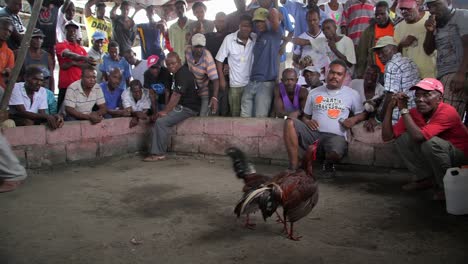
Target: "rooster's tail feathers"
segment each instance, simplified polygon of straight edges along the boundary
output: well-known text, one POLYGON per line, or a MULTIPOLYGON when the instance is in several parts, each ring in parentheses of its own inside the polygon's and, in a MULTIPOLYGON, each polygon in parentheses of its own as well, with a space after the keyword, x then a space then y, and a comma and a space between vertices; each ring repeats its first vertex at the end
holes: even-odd
POLYGON ((260 210, 265 221, 269 217, 274 213, 281 202, 282 192, 281 188, 276 184, 269 184, 268 186, 262 187, 253 191, 249 193, 243 201, 238 212, 240 214, 250 213, 246 211, 250 211, 253 206, 257 205, 260 210))
POLYGON ((245 178, 246 175, 252 174, 256 172, 254 167, 252 163, 248 162, 245 155, 240 149, 233 147, 226 149, 226 154, 232 159, 233 163, 234 170, 236 174, 239 178, 245 178))

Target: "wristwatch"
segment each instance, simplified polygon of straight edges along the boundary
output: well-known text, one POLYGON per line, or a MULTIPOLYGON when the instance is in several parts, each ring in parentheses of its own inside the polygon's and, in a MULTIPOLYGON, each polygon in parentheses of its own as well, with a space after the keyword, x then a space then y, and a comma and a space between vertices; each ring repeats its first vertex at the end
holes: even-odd
POLYGON ((410 113, 408 112, 410 111, 406 108, 404 108, 400 110, 400 114, 403 115, 410 113))

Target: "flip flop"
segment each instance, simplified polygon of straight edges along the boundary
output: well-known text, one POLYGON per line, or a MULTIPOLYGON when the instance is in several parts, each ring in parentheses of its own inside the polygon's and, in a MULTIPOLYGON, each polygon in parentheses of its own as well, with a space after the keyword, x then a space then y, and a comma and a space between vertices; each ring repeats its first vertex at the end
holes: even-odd
POLYGON ((164 155, 160 156, 154 155, 150 155, 152 156, 149 156, 143 159, 144 162, 152 162, 161 161, 166 159, 166 156, 164 155))

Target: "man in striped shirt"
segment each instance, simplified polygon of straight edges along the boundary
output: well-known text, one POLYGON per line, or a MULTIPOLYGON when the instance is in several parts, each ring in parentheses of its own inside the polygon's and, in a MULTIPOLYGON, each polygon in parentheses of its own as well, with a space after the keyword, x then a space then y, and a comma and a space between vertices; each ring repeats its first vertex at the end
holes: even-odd
POLYGON ((219 80, 215 62, 210 52, 205 48, 206 44, 206 39, 204 35, 200 33, 198 33, 192 36, 191 43, 192 45, 188 47, 185 52, 186 61, 190 70, 194 76, 198 89, 198 94, 201 98, 201 105, 200 116, 208 116, 211 108, 211 114, 216 114, 218 109, 218 102, 219 80), (211 100, 210 97, 210 90, 209 92, 210 80, 213 88, 211 100))
POLYGON ((362 33, 369 25, 369 21, 374 17, 374 5, 368 0, 349 0, 344 6, 344 8, 341 19, 341 30, 342 34, 346 35, 353 40, 354 45, 356 46, 359 44, 359 40, 362 33))

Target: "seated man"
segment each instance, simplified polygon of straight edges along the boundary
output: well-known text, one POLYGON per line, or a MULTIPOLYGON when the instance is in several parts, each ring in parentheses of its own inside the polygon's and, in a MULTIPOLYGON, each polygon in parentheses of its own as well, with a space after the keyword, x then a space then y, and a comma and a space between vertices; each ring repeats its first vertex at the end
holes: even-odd
POLYGON ((115 68, 109 72, 108 77, 108 81, 101 82, 100 86, 104 95, 107 111, 105 118, 120 117, 129 117, 131 113, 121 108, 122 104, 121 97, 123 90, 119 88, 121 82, 122 76, 121 69, 115 68))
POLYGON ((337 163, 345 154, 347 150, 346 134, 346 130, 352 127, 356 124, 364 119, 366 115, 359 97, 358 93, 347 86, 343 86, 343 82, 346 76, 347 66, 345 62, 340 60, 331 61, 327 79, 327 84, 311 91, 308 96, 302 120, 287 118, 284 130, 285 135, 284 138, 290 164, 290 169, 295 170, 298 168, 298 149, 299 145, 305 151, 311 143, 312 144, 318 140, 319 148, 319 158, 324 159, 322 177, 334 177, 335 173, 334 163, 337 163), (350 117, 351 113, 355 115, 350 117))
POLYGON ((435 182, 436 191, 433 196, 433 200, 444 200, 443 179, 447 169, 468 163, 468 132, 462 123, 456 109, 447 103, 443 103, 444 88, 441 82, 432 78, 425 78, 410 89, 416 91, 414 96, 416 108, 408 110, 408 95, 403 92, 396 93, 388 105, 382 126, 382 137, 385 142, 396 138, 396 147, 400 156, 410 171, 416 175, 415 181, 403 186, 404 190, 426 189, 432 187, 435 182), (395 107, 399 109, 401 116, 397 123, 392 128, 392 114, 395 107))
POLYGON ((105 99, 101 87, 96 82, 97 73, 92 65, 83 66, 81 80, 76 81, 69 86, 67 90, 64 103, 67 121, 74 120, 88 120, 93 124, 99 123, 103 120, 103 116, 107 113, 107 109, 105 99), (95 104, 99 111, 92 111, 95 104))
POLYGON ((304 109, 305 103, 307 99, 308 93, 307 89, 303 88, 297 84, 298 78, 295 70, 291 68, 283 70, 282 77, 282 82, 275 87, 274 94, 274 103, 275 113, 276 117, 282 117, 280 118, 290 116, 293 112, 295 117, 299 117, 302 113, 304 109))
POLYGON ((157 161, 165 159, 165 154, 167 150, 167 144, 170 128, 186 119, 197 115, 201 108, 201 100, 196 90, 194 77, 186 65, 182 65, 180 57, 175 53, 168 53, 166 60, 166 64, 168 69, 174 76, 173 92, 168 103, 162 111, 158 112, 158 117, 152 129, 152 139, 149 154, 143 161, 157 161))
POLYGON ((139 120, 146 120, 148 117, 148 112, 151 108, 150 91, 142 86, 141 82, 138 80, 132 80, 130 83, 130 87, 123 92, 121 98, 122 96, 122 103, 124 110, 130 113, 132 117, 132 119, 130 123, 130 127, 134 127, 138 124, 139 120))
POLYGON ((303 77, 305 81, 306 85, 302 86, 307 89, 308 93, 309 92, 315 88, 319 87, 323 85, 323 82, 321 81, 322 77, 321 70, 319 67, 315 66, 307 66, 302 72, 303 77))
POLYGON ((25 81, 26 82, 16 83, 12 92, 9 103, 10 111, 10 116, 15 122, 17 126, 23 126, 38 125, 43 122, 47 122, 49 127, 52 129, 60 128, 63 124, 63 119, 61 115, 50 115, 46 113, 48 106, 48 101, 46 89, 41 87, 44 78, 42 69, 35 66, 30 66, 26 68, 24 75, 25 81))

